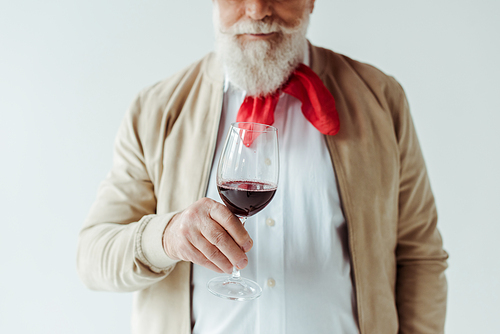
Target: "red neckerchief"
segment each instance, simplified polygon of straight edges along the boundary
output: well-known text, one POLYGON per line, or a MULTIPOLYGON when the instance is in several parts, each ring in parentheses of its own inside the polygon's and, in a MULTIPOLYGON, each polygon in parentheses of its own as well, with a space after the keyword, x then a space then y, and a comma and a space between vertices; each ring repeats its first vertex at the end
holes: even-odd
MULTIPOLYGON (((290 95, 298 99, 302 102, 301 110, 308 121, 317 129, 322 133, 326 135, 334 135, 338 133, 340 126, 338 113, 335 106, 335 100, 316 73, 310 68, 303 64, 299 64, 287 82, 281 89, 274 93, 263 97, 258 97, 246 96, 238 112, 236 122, 252 122, 270 125, 274 124, 274 111, 279 99, 280 91, 290 95)), ((250 146, 254 139, 249 138, 243 143, 247 146, 250 146)))

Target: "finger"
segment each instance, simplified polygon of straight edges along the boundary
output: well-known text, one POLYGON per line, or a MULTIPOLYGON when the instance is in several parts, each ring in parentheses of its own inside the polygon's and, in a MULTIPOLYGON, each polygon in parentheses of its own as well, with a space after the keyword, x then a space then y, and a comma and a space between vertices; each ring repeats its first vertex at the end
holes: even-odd
POLYGON ((209 211, 209 215, 212 219, 220 224, 228 233, 244 252, 248 252, 252 248, 253 242, 248 233, 239 219, 233 214, 223 205, 219 203, 215 202, 215 204, 211 207, 209 211))
MULTIPOLYGON (((199 237, 204 240, 197 241, 204 245, 205 249, 199 248, 208 258, 215 262, 218 266, 227 264, 228 263, 241 269, 245 267, 248 262, 246 254, 242 251, 240 247, 227 232, 218 224, 216 222, 207 229, 203 229, 199 232, 203 234, 199 237), (208 251, 211 256, 206 255, 208 251)), ((223 266, 221 269, 225 269, 223 266)))
POLYGON ((237 261, 241 261, 241 259, 246 259, 246 256, 227 233, 218 225, 214 225, 213 229, 218 229, 221 235, 224 235, 225 241, 214 241, 214 238, 208 237, 201 232, 200 234, 196 235, 194 240, 191 240, 195 246, 203 255, 226 273, 232 273, 232 267, 236 265, 237 261), (231 258, 226 255, 228 252, 226 244, 232 244, 231 251, 234 252, 239 252, 240 257, 231 255, 232 258, 237 259, 232 261, 231 258), (218 247, 224 248, 222 250, 218 247))
POLYGON ((225 271, 219 267, 210 260, 201 252, 193 245, 191 245, 191 247, 187 252, 187 258, 189 258, 191 262, 196 263, 194 264, 200 265, 206 268, 219 273, 224 273, 222 272, 231 273, 226 271, 225 271))

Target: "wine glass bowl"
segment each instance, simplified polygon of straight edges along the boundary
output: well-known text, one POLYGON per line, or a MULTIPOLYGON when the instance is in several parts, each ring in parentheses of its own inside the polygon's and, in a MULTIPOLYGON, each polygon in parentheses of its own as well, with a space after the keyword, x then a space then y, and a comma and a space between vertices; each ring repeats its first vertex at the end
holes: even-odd
POLYGON ((221 198, 232 213, 239 217, 248 217, 253 215, 264 209, 274 196, 277 187, 272 184, 262 182, 250 181, 226 181, 217 186, 221 198))
MULTIPOLYGON (((221 198, 231 212, 240 218, 243 225, 247 218, 257 213, 265 208, 273 198, 277 188, 279 172, 279 161, 277 129, 268 125, 246 122, 240 122, 231 124, 221 156, 219 160, 217 172, 217 188, 221 198)), ((233 267, 233 275, 225 277, 217 277, 209 281, 207 285, 210 292, 217 296, 233 300, 251 300, 261 296, 262 288, 255 282, 241 277, 238 269, 233 267)))

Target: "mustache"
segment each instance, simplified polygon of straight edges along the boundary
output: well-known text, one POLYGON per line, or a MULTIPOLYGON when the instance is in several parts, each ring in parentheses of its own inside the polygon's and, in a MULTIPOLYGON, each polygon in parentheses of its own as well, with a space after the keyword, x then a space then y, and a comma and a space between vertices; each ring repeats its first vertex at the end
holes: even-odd
POLYGON ((268 34, 273 33, 292 34, 297 32, 301 30, 302 24, 303 19, 297 20, 295 26, 289 27, 280 22, 276 20, 267 20, 265 19, 260 21, 253 21, 247 20, 238 22, 226 29, 223 29, 221 26, 219 29, 221 33, 229 35, 254 34, 268 34))

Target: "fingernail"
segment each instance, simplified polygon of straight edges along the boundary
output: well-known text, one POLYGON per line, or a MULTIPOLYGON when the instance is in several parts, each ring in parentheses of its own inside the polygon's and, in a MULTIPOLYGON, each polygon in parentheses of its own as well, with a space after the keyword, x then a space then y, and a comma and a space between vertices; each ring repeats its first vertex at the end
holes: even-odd
POLYGON ((242 269, 247 265, 248 261, 246 258, 242 260, 235 266, 239 269, 242 269))
POLYGON ((247 252, 252 248, 253 242, 251 239, 246 243, 244 244, 242 248, 244 252, 247 252))

